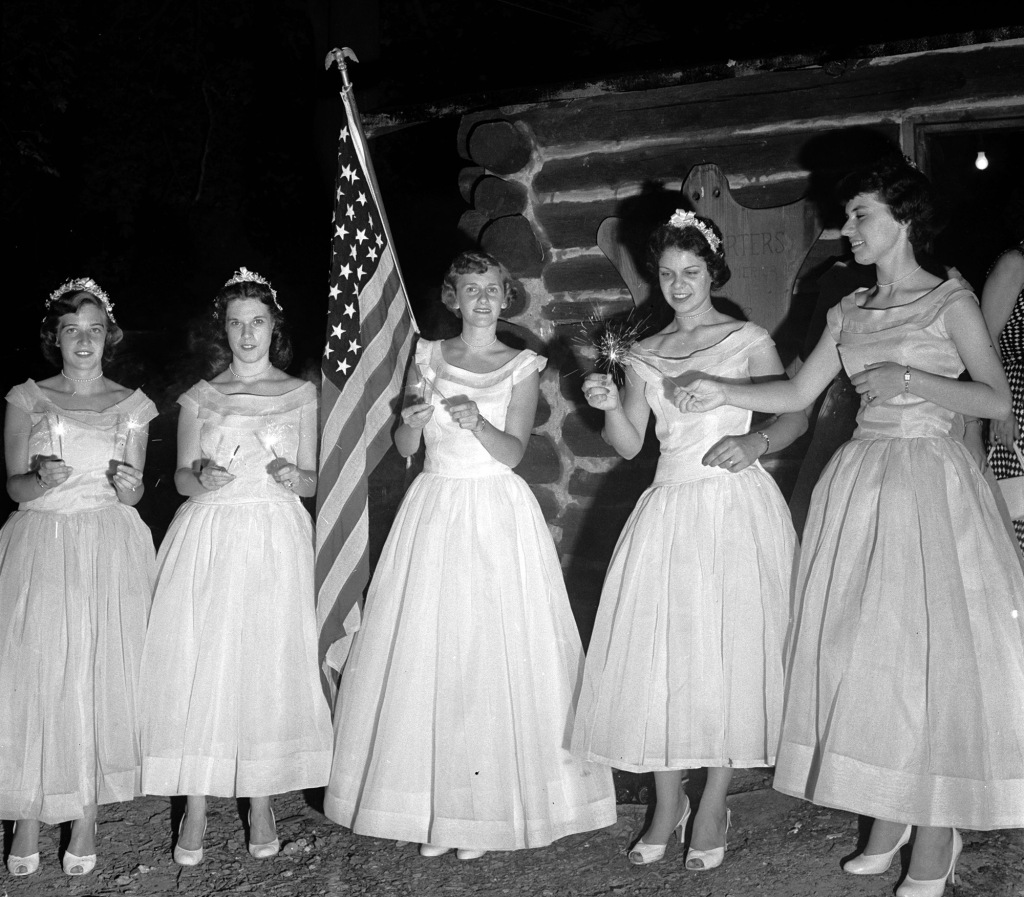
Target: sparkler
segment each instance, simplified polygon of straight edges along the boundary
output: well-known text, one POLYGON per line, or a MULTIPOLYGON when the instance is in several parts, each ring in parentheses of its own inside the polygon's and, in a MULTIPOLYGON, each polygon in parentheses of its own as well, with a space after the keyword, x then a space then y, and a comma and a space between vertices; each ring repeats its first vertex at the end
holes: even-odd
POLYGON ((63 460, 63 436, 66 431, 66 426, 58 414, 54 414, 52 423, 50 427, 50 442, 51 454, 53 451, 53 436, 56 435, 58 440, 58 448, 57 457, 63 460))
MULTIPOLYGON (((136 430, 140 429, 144 425, 135 414, 129 414, 124 420, 123 434, 119 440, 121 443, 121 450, 120 463, 125 463, 132 438, 136 430)), ((121 428, 119 420, 119 431, 121 428)))
POLYGON ((280 459, 280 455, 277 450, 283 439, 287 426, 280 423, 269 423, 268 425, 257 432, 257 438, 263 447, 272 454, 275 459, 280 459))
POLYGON ((629 318, 605 320, 596 315, 579 324, 583 335, 578 341, 586 355, 594 358, 597 370, 610 374, 617 385, 622 385, 626 360, 636 360, 633 350, 647 322, 647 317, 632 322, 629 318))

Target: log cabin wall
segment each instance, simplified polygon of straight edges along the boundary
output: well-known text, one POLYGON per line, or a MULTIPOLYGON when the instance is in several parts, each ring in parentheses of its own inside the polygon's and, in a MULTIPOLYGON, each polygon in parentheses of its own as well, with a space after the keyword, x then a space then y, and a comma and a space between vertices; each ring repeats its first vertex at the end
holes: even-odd
MULTIPOLYGON (((508 318, 528 343, 549 356, 551 362, 542 380, 542 414, 521 471, 539 498, 558 546, 572 599, 585 640, 612 547, 639 494, 651 482, 657 452, 652 440, 638 459, 622 462, 600 438, 601 417, 584 404, 579 386, 587 361, 577 349, 587 321, 633 308, 633 300, 617 270, 596 243, 599 225, 611 215, 642 224, 643 231, 685 202, 679 191, 693 165, 712 162, 724 172, 734 197, 744 206, 766 208, 814 198, 817 188, 857 164, 874 143, 888 139, 913 157, 915 122, 995 115, 1024 116, 1024 39, 1013 40, 781 70, 741 65, 680 75, 680 82, 646 90, 606 89, 465 114, 459 130, 459 150, 467 162, 459 184, 469 205, 459 228, 507 264, 519 281, 521 296, 508 318)), ((809 253, 793 288, 793 310, 784 331, 774 334, 785 364, 793 362, 801 349, 817 296, 817 275, 844 251, 835 222, 823 211, 825 231, 809 253)), ((801 452, 799 443, 792 453, 765 462, 786 490, 791 487, 801 452)), ((727 258, 734 268, 759 247, 727 244, 727 258)))

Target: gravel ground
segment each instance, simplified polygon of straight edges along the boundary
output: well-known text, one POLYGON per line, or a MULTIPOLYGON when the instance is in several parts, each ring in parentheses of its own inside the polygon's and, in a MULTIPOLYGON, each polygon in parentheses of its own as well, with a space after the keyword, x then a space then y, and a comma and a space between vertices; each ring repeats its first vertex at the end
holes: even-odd
MULTIPOLYGON (((419 858, 415 845, 356 836, 326 819, 316 807, 317 793, 284 795, 274 800, 283 854, 260 862, 247 855, 242 826, 243 806, 231 799, 211 800, 205 862, 194 868, 176 867, 171 858, 171 808, 165 798, 145 797, 126 804, 101 808, 96 872, 83 878, 64 877, 56 858, 62 830, 45 826, 41 834, 42 864, 38 873, 22 880, 0 873, 0 897, 31 895, 179 895, 190 896, 253 894, 286 897, 321 895, 418 897, 422 895, 497 895, 511 897, 586 897, 597 895, 675 895, 699 897, 845 897, 892 895, 904 869, 898 862, 884 876, 859 878, 842 874, 839 862, 856 851, 859 820, 852 814, 824 809, 784 796, 762 786, 730 796, 733 824, 724 866, 706 873, 687 872, 680 847, 671 844, 664 861, 647 867, 631 867, 626 858, 627 848, 643 830, 646 808, 633 804, 620 805, 618 823, 600 831, 565 838, 544 849, 490 853, 475 861, 459 862, 452 853, 436 859, 419 858)), ((1024 897, 1024 830, 965 834, 957 887, 946 891, 948 897, 1024 897)))

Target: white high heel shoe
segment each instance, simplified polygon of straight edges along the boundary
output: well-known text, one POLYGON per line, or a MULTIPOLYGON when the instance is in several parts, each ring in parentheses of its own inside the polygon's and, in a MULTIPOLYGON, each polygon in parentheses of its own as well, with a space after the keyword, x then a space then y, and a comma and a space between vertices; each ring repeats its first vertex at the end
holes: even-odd
MULTIPOLYGON (((628 855, 629 861, 635 865, 643 865, 653 863, 663 859, 668 844, 649 844, 640 839, 636 843, 628 855)), ((680 844, 684 842, 686 825, 691 813, 691 807, 688 798, 680 785, 679 793, 683 798, 685 805, 679 820, 672 832, 678 832, 680 844)))
POLYGON ((963 848, 962 838, 954 827, 953 836, 952 852, 948 872, 942 878, 929 880, 916 880, 907 876, 895 892, 896 897, 942 897, 947 882, 955 886, 955 867, 963 848))
POLYGON ((427 843, 422 843, 419 848, 419 853, 421 857, 432 858, 441 856, 453 849, 449 847, 444 847, 427 843))
POLYGON ((884 873, 889 869, 893 858, 898 851, 909 842, 912 826, 908 824, 894 847, 889 852, 874 854, 861 854, 850 859, 842 867, 844 872, 855 875, 875 875, 884 873))
MULTIPOLYGON (((722 865, 727 846, 727 840, 725 845, 705 850, 690 848, 687 852, 685 865, 688 870, 695 871, 707 871, 722 865)), ((731 824, 731 810, 727 808, 727 818, 726 835, 731 824)))
MULTIPOLYGON (((79 856, 72 854, 69 850, 65 850, 62 860, 62 868, 65 874, 69 876, 79 876, 86 875, 92 872, 96 865, 97 861, 97 854, 79 856)), ((94 824, 94 840, 98 829, 98 824, 94 824)))
MULTIPOLYGON (((8 855, 6 863, 9 874, 13 876, 20 877, 31 875, 37 871, 40 863, 40 855, 38 851, 28 856, 17 856, 12 853, 8 855)), ((15 822, 13 832, 16 836, 17 828, 17 822, 15 822)))
POLYGON ((187 817, 187 812, 179 820, 178 838, 173 850, 173 859, 176 864, 186 866, 195 866, 202 862, 204 854, 204 849, 202 841, 205 837, 208 823, 208 819, 204 819, 204 826, 203 835, 200 842, 200 847, 196 849, 187 849, 181 846, 180 841, 185 821, 187 817))

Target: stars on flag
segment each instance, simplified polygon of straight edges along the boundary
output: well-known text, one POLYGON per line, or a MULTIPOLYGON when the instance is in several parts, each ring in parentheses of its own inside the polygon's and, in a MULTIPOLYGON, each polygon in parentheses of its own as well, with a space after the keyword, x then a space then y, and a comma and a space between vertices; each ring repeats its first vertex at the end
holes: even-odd
MULTIPOLYGON (((324 374, 337 381, 339 386, 354 368, 363 347, 360 343, 360 296, 383 259, 386 239, 376 203, 369 200, 372 192, 359 159, 350 155, 340 159, 336 196, 337 203, 333 219, 332 274, 329 290, 328 331, 323 356, 324 374)), ((351 148, 352 133, 344 128, 341 134, 341 147, 343 151, 351 148)))

